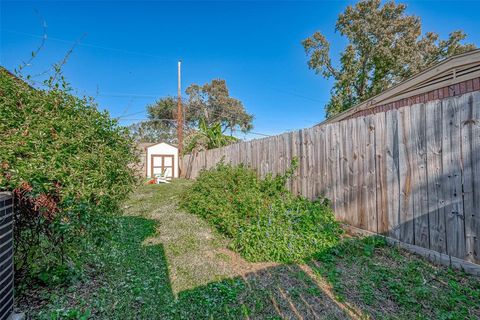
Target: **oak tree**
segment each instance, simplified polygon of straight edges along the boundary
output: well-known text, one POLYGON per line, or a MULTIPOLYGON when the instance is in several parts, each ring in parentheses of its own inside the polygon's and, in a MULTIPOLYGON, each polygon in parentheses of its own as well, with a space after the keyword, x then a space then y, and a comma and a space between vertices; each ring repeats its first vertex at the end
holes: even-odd
POLYGON ((340 66, 335 66, 330 55, 330 43, 321 32, 316 32, 311 36, 301 42, 309 59, 308 64, 309 68, 326 78, 334 78, 334 84, 330 100, 326 107, 327 117, 337 114, 377 94, 435 63, 453 55, 465 52, 475 48, 474 44, 461 44, 467 36, 463 31, 452 31, 447 39, 442 40, 437 33, 432 32, 422 33, 420 17, 406 14, 406 5, 389 1, 382 5, 381 0, 366 0, 359 2, 353 6, 348 6, 344 12, 339 15, 335 29, 349 41, 346 48, 340 55, 340 66))

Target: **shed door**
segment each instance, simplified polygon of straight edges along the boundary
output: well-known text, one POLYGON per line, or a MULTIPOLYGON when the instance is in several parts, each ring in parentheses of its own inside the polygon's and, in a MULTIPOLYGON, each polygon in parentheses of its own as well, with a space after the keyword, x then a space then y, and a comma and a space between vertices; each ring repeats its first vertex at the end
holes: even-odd
POLYGON ((151 158, 151 176, 154 177, 158 175, 162 175, 168 178, 173 178, 174 176, 174 155, 152 155, 151 158))

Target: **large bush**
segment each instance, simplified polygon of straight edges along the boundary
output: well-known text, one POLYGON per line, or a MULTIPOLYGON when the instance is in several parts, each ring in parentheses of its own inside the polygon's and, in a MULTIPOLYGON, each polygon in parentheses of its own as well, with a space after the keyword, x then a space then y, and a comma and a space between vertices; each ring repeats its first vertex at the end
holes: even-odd
POLYGON ((182 206, 191 212, 202 216, 220 231, 232 239, 232 247, 248 260, 255 261, 299 262, 309 258, 314 254, 331 247, 339 241, 341 230, 326 199, 320 199, 313 201, 292 195, 285 187, 286 182, 293 174, 296 162, 285 175, 280 175, 276 177, 268 176, 264 179, 258 179, 255 171, 242 165, 234 166, 220 162, 215 168, 201 173, 197 180, 184 194, 182 198, 182 206))
POLYGON ((47 83, 49 90, 35 90, 0 68, 0 190, 13 192, 15 197, 15 263, 17 271, 28 271, 29 275, 44 277, 55 273, 61 276, 67 266, 73 266, 78 256, 85 253, 89 245, 98 243, 108 237, 113 215, 118 212, 119 204, 130 191, 136 180, 131 166, 136 160, 133 145, 126 131, 110 118, 107 112, 100 112, 93 100, 85 98, 81 99, 69 94, 68 86, 62 81, 58 82, 53 79, 47 83))

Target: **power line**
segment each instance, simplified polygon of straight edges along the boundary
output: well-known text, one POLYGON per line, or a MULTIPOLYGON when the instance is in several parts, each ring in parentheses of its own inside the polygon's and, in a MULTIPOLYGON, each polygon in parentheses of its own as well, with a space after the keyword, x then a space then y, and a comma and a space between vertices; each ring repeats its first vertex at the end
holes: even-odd
MULTIPOLYGON (((141 52, 131 51, 109 47, 101 46, 85 43, 80 43, 80 40, 74 41, 51 37, 48 37, 45 33, 43 36, 6 29, 3 30, 11 33, 24 35, 42 39, 43 40, 47 39, 60 42, 72 44, 76 46, 80 46, 120 52, 130 54, 147 56, 157 58, 173 59, 169 57, 161 56, 141 52)), ((157 99, 163 95, 136 94, 132 93, 99 93, 95 96, 125 97, 126 98, 150 98, 157 99)), ((175 120, 169 119, 148 119, 125 118, 125 117, 144 113, 147 111, 142 111, 116 117, 114 119, 125 121, 164 121, 175 122, 175 120)), ((319 100, 302 95, 293 92, 271 87, 273 89, 284 93, 318 102, 324 102, 319 100)), ((272 135, 250 131, 245 134, 251 134, 269 137, 272 135)), ((223 110, 212 110, 208 111, 210 115, 220 115, 223 110)), ((42 82, 29 79, 29 81, 35 84, 44 85, 42 82)), ((86 92, 84 95, 94 96, 86 92)), ((123 113, 130 107, 131 106, 127 106, 123 113)), ((232 116, 229 120, 233 120, 232 116)), ((188 107, 192 109, 192 106, 188 107)))
POLYGON ((161 95, 155 95, 143 94, 123 93, 111 93, 105 92, 107 93, 99 93, 98 96, 113 97, 135 98, 151 98, 156 99, 160 96, 163 96, 161 95))
MULTIPOLYGON (((86 43, 79 43, 78 45, 80 46, 100 49, 113 51, 120 52, 128 54, 146 56, 154 58, 166 59, 171 60, 175 60, 174 58, 163 56, 156 55, 142 52, 126 50, 117 48, 102 46, 86 43)), ((27 33, 9 29, 3 29, 3 31, 9 32, 15 34, 23 35, 41 39, 43 38, 59 42, 67 43, 72 44, 76 41, 67 40, 53 37, 49 37, 46 35, 40 36, 35 34, 27 33)))
POLYGON ((278 92, 293 96, 294 96, 315 102, 326 103, 329 101, 325 101, 314 98, 292 91, 281 89, 271 86, 267 86, 274 90, 278 92))
POLYGON ((249 134, 259 135, 260 136, 271 137, 272 135, 261 133, 249 131, 245 133, 246 135, 249 134))
POLYGON ((177 120, 173 119, 146 119, 140 118, 138 119, 133 118, 129 119, 122 119, 122 121, 133 121, 150 122, 163 122, 161 121, 170 122, 177 122, 177 120))
MULTIPOLYGON (((178 120, 172 119, 137 119, 134 118, 130 119, 123 119, 121 120, 128 121, 135 121, 154 122, 163 122, 161 121, 176 123, 174 122, 178 122, 178 120)), ((244 135, 250 134, 268 137, 269 137, 273 136, 265 133, 262 133, 250 131, 247 132, 243 134, 246 134, 244 135)))
MULTIPOLYGON (((118 120, 119 121, 163 121, 176 122, 176 120, 170 119, 161 119, 139 118, 125 118, 127 117, 135 115, 142 114, 147 112, 147 110, 137 112, 119 116, 114 118, 118 120)), ((272 135, 256 132, 250 131, 245 134, 251 134, 268 137, 272 136, 272 135)), ((209 113, 211 115, 217 116, 221 115, 222 111, 223 110, 210 110, 209 113)), ((201 107, 195 106, 188 106, 188 108, 197 108, 197 110, 201 110, 201 107)), ((230 120, 233 120, 233 117, 230 117, 230 120)), ((32 82, 39 83, 35 81, 34 81, 32 82)), ((150 97, 154 97, 153 95, 150 97)), ((292 130, 288 130, 286 131, 290 131, 292 130)), ((135 95, 138 96, 140 95, 135 95)))
POLYGON ((133 102, 134 102, 135 98, 131 97, 133 98, 130 98, 128 105, 126 106, 120 116, 120 117, 124 116, 131 107, 133 102))
MULTIPOLYGON (((165 56, 161 56, 143 52, 126 50, 117 48, 102 46, 97 45, 88 43, 82 43, 75 41, 67 40, 53 37, 49 37, 45 34, 42 36, 34 34, 22 32, 14 30, 8 29, 3 29, 3 31, 37 38, 41 39, 46 40, 46 39, 64 43, 75 44, 79 46, 94 48, 113 51, 120 52, 128 54, 146 56, 156 58, 166 59, 171 60, 175 59, 170 57, 165 56)), ((275 91, 297 97, 316 102, 327 103, 328 101, 321 100, 314 98, 292 91, 278 88, 272 86, 268 86, 275 91)), ((155 95, 151 95, 120 93, 113 93, 111 94, 101 94, 101 96, 114 96, 119 97, 128 96, 128 97, 132 96, 146 98, 154 98, 159 97, 155 95)))
MULTIPOLYGON (((210 110, 208 111, 209 115, 217 116, 221 116, 224 115, 223 112, 223 110, 210 110)), ((134 112, 136 113, 127 114, 116 118, 122 119, 122 118, 130 116, 145 113, 149 111, 145 110, 144 111, 134 112)), ((196 110, 204 111, 203 110, 203 108, 199 106, 188 106, 189 105, 185 102, 184 103, 187 104, 187 110, 188 109, 192 109, 196 108, 196 110)), ((230 120, 234 120, 234 117, 230 115, 229 121, 230 120)), ((182 99, 182 101, 186 101, 185 99, 182 99)), ((145 120, 149 119, 150 118, 145 118, 145 120)))
POLYGON ((114 117, 117 118, 119 120, 124 118, 127 117, 140 114, 147 112, 145 111, 139 111, 141 112, 137 112, 124 115, 118 116, 120 117, 114 117))

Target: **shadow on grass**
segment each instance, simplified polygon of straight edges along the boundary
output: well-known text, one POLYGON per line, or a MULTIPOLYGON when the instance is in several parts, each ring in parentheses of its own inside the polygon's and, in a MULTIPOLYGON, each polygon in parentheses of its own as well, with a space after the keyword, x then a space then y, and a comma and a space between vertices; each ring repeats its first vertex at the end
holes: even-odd
POLYGON ((250 273, 242 278, 234 278, 212 283, 205 286, 181 292, 178 297, 177 303, 178 311, 176 315, 182 318, 189 318, 202 319, 206 318, 221 319, 255 318, 264 319, 278 318, 287 319, 314 319, 318 318, 341 319, 348 318, 347 314, 338 306, 336 302, 329 298, 309 275, 297 265, 282 265, 275 267, 271 267, 255 272, 250 273))
POLYGON ((382 238, 376 237, 346 239, 337 246, 317 255, 306 265, 283 265, 268 268, 249 274, 242 278, 235 278, 213 283, 180 293, 177 300, 175 317, 201 319, 210 318, 219 319, 248 317, 264 319, 275 318, 289 319, 348 318, 397 319, 417 318, 444 319, 480 319, 480 280, 476 277, 441 266, 433 265, 421 257, 400 249, 389 246, 382 238))
POLYGON ((103 310, 98 316, 113 318, 211 319, 268 318, 296 318, 301 317, 306 319, 321 318, 343 319, 347 317, 343 310, 325 294, 306 272, 296 265, 284 265, 268 268, 239 277, 227 279, 189 290, 181 291, 176 298, 172 291, 164 249, 161 244, 143 245, 143 240, 155 234, 155 221, 137 217, 122 217, 120 231, 114 240, 115 246, 111 248, 108 261, 109 269, 108 285, 100 290, 102 298, 103 310))
POLYGON ((310 319, 322 318, 333 319, 360 318, 363 314, 376 318, 403 318, 424 316, 428 318, 475 319, 480 318, 480 282, 478 278, 432 264, 417 256, 389 246, 380 237, 355 238, 347 239, 328 251, 316 254, 307 265, 282 265, 266 268, 246 275, 215 282, 189 290, 182 291, 175 297, 172 291, 167 262, 162 244, 150 245, 142 244, 145 239, 155 234, 156 222, 138 217, 123 217, 115 252, 118 259, 109 260, 116 270, 112 274, 109 293, 115 288, 115 302, 109 304, 104 315, 115 318, 208 319, 228 319, 249 318, 272 319, 276 318, 291 319, 299 318, 310 319))
POLYGON ((480 319, 480 278, 453 269, 432 264, 423 258, 398 248, 388 245, 384 239, 376 236, 362 238, 351 238, 345 240, 335 247, 314 257, 308 264, 315 274, 325 279, 330 284, 337 299, 371 317, 381 319, 389 318, 400 319, 414 318, 441 319, 480 319))
POLYGON ((99 319, 237 319, 241 318, 262 319, 338 319, 359 318, 363 315, 368 315, 372 318, 416 318, 475 319, 480 318, 480 282, 478 278, 433 265, 418 257, 388 246, 377 237, 346 240, 328 251, 317 255, 307 265, 281 265, 267 268, 238 277, 221 280, 174 295, 163 245, 159 244, 145 245, 144 240, 156 233, 156 222, 144 218, 130 216, 120 218, 119 227, 115 234, 111 245, 100 253, 98 258, 103 266, 101 276, 90 279, 88 283, 49 294, 50 303, 28 313, 31 318, 57 319, 61 318, 74 319, 84 316, 99 319))

